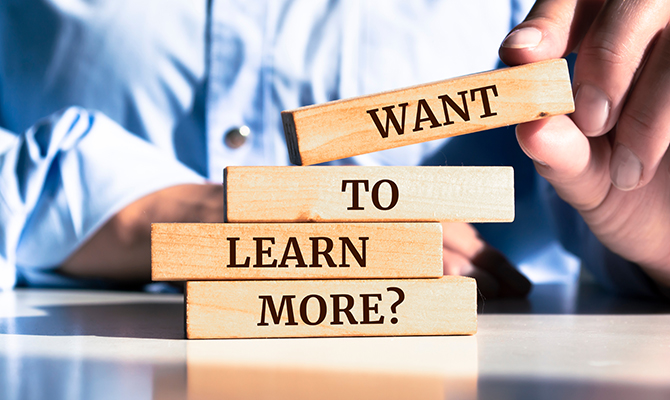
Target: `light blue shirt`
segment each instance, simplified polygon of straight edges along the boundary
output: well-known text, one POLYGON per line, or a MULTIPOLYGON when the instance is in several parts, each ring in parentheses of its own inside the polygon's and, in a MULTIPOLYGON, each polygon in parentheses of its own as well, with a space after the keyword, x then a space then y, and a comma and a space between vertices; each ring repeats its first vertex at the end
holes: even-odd
MULTIPOLYGON (((527 13, 531 0, 428 1, 350 0, 243 1, 167 0, 50 0, 7 0, 0 4, 0 128, 0 240, 0 286, 11 289, 18 278, 34 285, 76 284, 52 271, 120 209, 144 195, 176 184, 221 181, 223 168, 228 165, 288 165, 288 158, 279 111, 492 69, 498 65, 497 50, 501 39, 527 13), (234 149, 225 145, 225 133, 244 124, 252 132, 244 146, 234 149)), ((566 255, 549 232, 548 211, 539 205, 536 174, 526 178, 527 200, 532 213, 519 215, 513 242, 493 238, 523 270, 541 281, 537 266, 544 263, 574 275, 577 261, 566 255), (517 245, 539 231, 545 240, 521 247, 517 245)), ((331 164, 410 165, 428 162, 457 164, 445 159, 451 144, 434 153, 445 142, 431 142, 337 161, 331 164)), ((501 163, 491 158, 473 162, 483 165, 501 163)))

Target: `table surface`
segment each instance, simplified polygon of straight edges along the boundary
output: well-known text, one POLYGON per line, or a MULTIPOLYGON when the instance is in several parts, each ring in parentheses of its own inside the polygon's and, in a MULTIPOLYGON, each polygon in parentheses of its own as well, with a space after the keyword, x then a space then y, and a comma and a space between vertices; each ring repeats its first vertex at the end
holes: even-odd
POLYGON ((312 399, 359 398, 372 399, 468 399, 545 398, 670 399, 670 304, 617 298, 591 286, 538 285, 527 300, 489 300, 483 304, 478 333, 473 336, 445 337, 183 340, 183 296, 147 293, 25 289, 0 294, 0 399, 312 399))

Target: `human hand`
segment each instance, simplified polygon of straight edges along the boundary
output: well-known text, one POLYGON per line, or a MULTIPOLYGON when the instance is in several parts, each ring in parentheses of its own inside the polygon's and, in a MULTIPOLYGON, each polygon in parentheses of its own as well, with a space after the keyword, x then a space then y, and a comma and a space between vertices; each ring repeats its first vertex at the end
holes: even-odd
POLYGON ((500 52, 501 59, 510 66, 565 56, 573 50, 578 50, 574 73, 575 111, 571 116, 561 116, 520 125, 517 129, 517 137, 526 154, 535 161, 537 171, 553 185, 560 196, 578 210, 595 235, 614 252, 639 265, 661 285, 670 286, 670 160, 668 153, 670 134, 670 0, 538 0, 524 23, 516 27, 503 43, 500 52))
POLYGON ((151 222, 223 222, 223 186, 219 184, 186 184, 171 187, 157 191, 135 201, 121 210, 64 262, 59 271, 68 275, 86 278, 102 278, 127 281, 149 281, 151 276, 151 222))
POLYGON ((500 297, 525 297, 530 290, 531 284, 528 279, 513 267, 502 253, 492 247, 480 238, 476 230, 471 224, 456 222, 443 222, 443 267, 445 275, 460 275, 472 277, 477 280, 479 289, 485 298, 500 297))

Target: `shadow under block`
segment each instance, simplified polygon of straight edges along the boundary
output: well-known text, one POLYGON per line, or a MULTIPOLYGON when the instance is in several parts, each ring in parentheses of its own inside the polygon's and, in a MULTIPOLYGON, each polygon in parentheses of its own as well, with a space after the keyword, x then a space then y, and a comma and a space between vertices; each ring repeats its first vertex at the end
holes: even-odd
POLYGON ((442 252, 442 226, 438 223, 321 223, 283 224, 279 223, 251 224, 158 223, 152 225, 151 247, 152 253, 152 279, 157 281, 194 280, 323 279, 412 278, 435 278, 443 275, 442 252))
POLYGON ((227 222, 383 222, 406 221, 512 222, 514 218, 514 173, 512 167, 373 167, 336 166, 316 167, 227 167, 224 172, 225 200, 224 211, 227 222))
POLYGON ((207 281, 186 283, 186 325, 187 339, 221 338, 288 337, 367 336, 457 335, 476 334, 476 284, 474 279, 457 276, 445 276, 437 279, 357 280, 249 281, 207 281))
POLYGON ((558 59, 503 69, 382 93, 310 106, 282 112, 282 119, 291 162, 297 165, 309 165, 387 149, 530 121, 574 111, 573 95, 566 60, 558 59))

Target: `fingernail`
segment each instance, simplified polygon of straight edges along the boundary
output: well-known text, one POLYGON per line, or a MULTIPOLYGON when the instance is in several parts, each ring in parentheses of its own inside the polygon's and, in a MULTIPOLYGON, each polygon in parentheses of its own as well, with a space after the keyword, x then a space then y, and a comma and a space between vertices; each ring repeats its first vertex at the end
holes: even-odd
POLYGON ((605 93, 598 88, 589 84, 579 85, 575 98, 575 111, 572 115, 572 119, 585 135, 590 136, 600 134, 604 129, 609 116, 611 105, 609 100, 605 93))
POLYGON ((510 33, 503 41, 501 46, 507 48, 520 49, 537 47, 541 41, 543 36, 541 31, 532 27, 527 27, 516 30, 510 33))
POLYGON ((616 146, 610 162, 610 170, 611 180, 614 186, 621 190, 626 191, 634 189, 638 186, 641 176, 643 167, 639 158, 627 147, 620 143, 616 145, 616 146))

